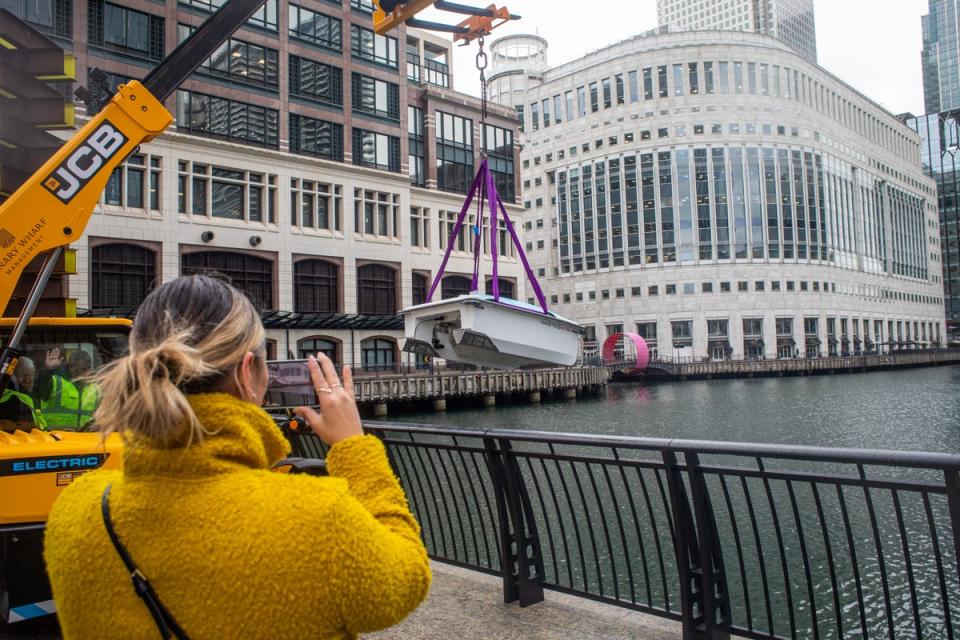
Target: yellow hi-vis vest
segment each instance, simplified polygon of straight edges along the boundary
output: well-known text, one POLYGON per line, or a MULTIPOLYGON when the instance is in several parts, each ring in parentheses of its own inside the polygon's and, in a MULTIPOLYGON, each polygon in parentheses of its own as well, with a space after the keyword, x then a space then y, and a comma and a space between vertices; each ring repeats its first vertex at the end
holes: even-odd
POLYGON ((82 430, 91 419, 99 399, 99 394, 95 386, 91 384, 86 385, 80 390, 72 381, 55 374, 52 378, 52 389, 49 398, 41 401, 41 410, 48 427, 69 430, 82 430))
POLYGON ((33 421, 34 426, 40 429, 46 429, 47 424, 39 409, 35 408, 33 399, 29 395, 7 388, 0 397, 0 404, 10 401, 13 397, 17 399, 29 408, 33 421))

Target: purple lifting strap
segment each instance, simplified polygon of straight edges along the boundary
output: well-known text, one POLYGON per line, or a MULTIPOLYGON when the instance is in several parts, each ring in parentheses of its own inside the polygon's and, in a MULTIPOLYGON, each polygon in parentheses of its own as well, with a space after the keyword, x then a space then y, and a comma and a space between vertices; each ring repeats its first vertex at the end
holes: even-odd
POLYGON ((492 259, 492 293, 495 301, 499 301, 498 254, 498 223, 497 206, 499 199, 493 178, 485 159, 481 169, 486 175, 487 191, 490 209, 490 243, 492 259))
MULTIPOLYGON (((450 234, 442 262, 429 290, 426 301, 430 302, 441 281, 455 242, 460 232, 470 206, 479 191, 480 197, 480 209, 482 213, 484 200, 489 201, 490 213, 490 243, 492 258, 492 288, 494 300, 499 301, 498 257, 498 211, 502 217, 523 265, 528 279, 532 285, 540 306, 544 313, 548 313, 546 299, 525 254, 522 244, 508 215, 496 188, 493 176, 489 169, 487 160, 483 159, 453 229, 450 234)), ((479 258, 481 247, 479 232, 474 244, 475 266, 472 284, 473 289, 477 290, 479 275, 479 258)))
POLYGON ((453 229, 450 234, 448 241, 446 250, 440 266, 428 293, 426 300, 428 302, 432 301, 432 297, 443 275, 456 239, 460 232, 461 227, 480 183, 482 170, 484 166, 482 163, 481 170, 476 176, 453 229))

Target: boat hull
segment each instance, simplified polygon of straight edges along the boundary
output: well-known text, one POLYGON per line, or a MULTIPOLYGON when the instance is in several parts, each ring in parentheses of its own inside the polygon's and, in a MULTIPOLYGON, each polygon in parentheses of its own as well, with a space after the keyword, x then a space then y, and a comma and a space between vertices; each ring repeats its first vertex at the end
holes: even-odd
POLYGON ((546 314, 522 304, 493 300, 487 296, 472 294, 408 308, 401 312, 405 321, 405 335, 404 350, 450 361, 499 369, 514 369, 550 366, 569 366, 575 363, 582 329, 579 325, 554 314, 546 314))

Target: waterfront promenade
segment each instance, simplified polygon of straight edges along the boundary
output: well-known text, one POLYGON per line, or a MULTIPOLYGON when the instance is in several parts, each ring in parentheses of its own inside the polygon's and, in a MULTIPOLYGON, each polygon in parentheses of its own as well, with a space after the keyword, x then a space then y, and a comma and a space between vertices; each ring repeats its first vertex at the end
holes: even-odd
POLYGON ((549 639, 598 640, 673 640, 681 635, 681 625, 675 622, 561 593, 548 592, 543 602, 522 609, 516 604, 503 604, 502 582, 498 577, 433 561, 433 583, 427 600, 401 624, 389 630, 364 636, 376 640, 446 640, 455 635, 460 640, 545 640, 549 639))
MULTIPOLYGON (((503 604, 502 583, 499 577, 432 561, 433 581, 428 598, 418 609, 399 625, 387 630, 362 636, 374 640, 447 640, 454 636, 460 640, 544 640, 556 638, 583 640, 671 640, 680 636, 680 624, 667 620, 565 594, 549 592, 543 602, 523 609, 515 604, 503 604)), ((48 618, 6 627, 0 625, 0 640, 28 639, 57 640, 60 636, 55 620, 48 618)))

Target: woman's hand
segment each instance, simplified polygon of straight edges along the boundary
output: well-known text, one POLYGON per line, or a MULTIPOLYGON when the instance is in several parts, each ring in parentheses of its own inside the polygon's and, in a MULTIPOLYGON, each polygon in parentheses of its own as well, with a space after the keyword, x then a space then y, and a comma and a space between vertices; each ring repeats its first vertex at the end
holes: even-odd
POLYGON ((317 358, 309 357, 307 364, 320 406, 320 413, 309 407, 297 407, 294 412, 306 421, 317 435, 330 446, 350 437, 363 434, 362 427, 356 403, 351 369, 347 366, 343 366, 343 380, 341 384, 332 361, 324 354, 318 353, 317 358))

